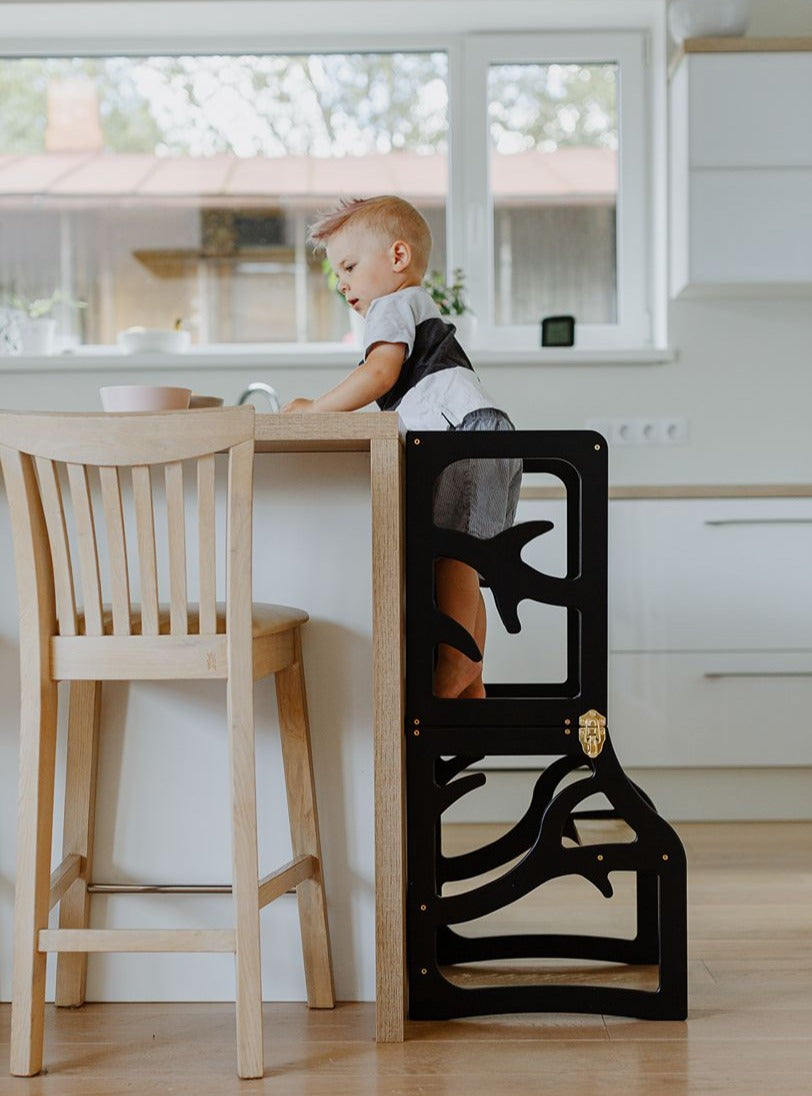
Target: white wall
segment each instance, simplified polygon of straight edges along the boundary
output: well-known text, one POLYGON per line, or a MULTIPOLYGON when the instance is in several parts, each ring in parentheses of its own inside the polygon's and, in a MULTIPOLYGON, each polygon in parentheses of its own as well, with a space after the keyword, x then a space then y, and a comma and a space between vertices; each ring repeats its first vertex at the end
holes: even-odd
MULTIPOLYGON (((809 482, 812 477, 812 433, 808 423, 812 398, 812 324, 808 300, 674 301, 669 307, 669 341, 679 352, 674 363, 652 366, 483 367, 484 381, 524 428, 578 428, 589 418, 637 414, 685 415, 690 421, 690 443, 680 447, 614 450, 610 463, 616 483, 720 483, 809 482)), ((301 600, 317 614, 309 642, 313 656, 339 651, 343 660, 331 663, 327 681, 314 668, 313 726, 329 769, 341 771, 340 781, 321 776, 325 818, 340 818, 339 828, 326 825, 328 884, 347 870, 349 883, 337 887, 332 898, 340 997, 371 996, 371 879, 369 711, 346 682, 367 688, 369 649, 368 604, 341 605, 326 579, 323 588, 301 590, 301 600)), ((98 374, 0 374, 0 405, 13 407, 82 409, 97 406, 98 374)), ((0 938, 8 942, 13 857, 15 735, 13 703, 7 700, 0 733, 0 938)), ((535 12, 556 10, 561 20, 599 11, 601 5, 575 0, 557 5, 469 0, 464 4, 412 3, 408 11, 421 17, 429 11, 449 25, 463 12, 480 26, 521 25, 535 12)), ((350 547, 343 557, 351 571, 345 590, 366 590, 368 539, 364 493, 365 470, 356 458, 344 458, 335 485, 350 501, 339 523, 350 547)), ((182 983, 193 997, 229 993, 227 964, 213 958, 218 972, 214 993, 198 961, 178 960, 178 967, 151 965, 144 983, 127 980, 127 992, 169 996, 182 983)), ((812 35, 812 5, 804 0, 758 0, 751 33, 812 35)), ((339 377, 336 369, 263 370, 284 397, 316 394, 339 377)), ((9 39, 49 26, 42 4, 0 5, 0 24, 9 39)), ((233 399, 257 371, 189 373, 191 387, 233 399)), ((302 457, 281 475, 288 508, 300 487, 324 487, 315 464, 302 457)), ((299 995, 301 975, 289 965, 287 945, 269 959, 275 979, 271 996, 299 995)), ((96 966, 96 993, 114 995, 114 971, 124 971, 133 980, 133 960, 108 960, 96 966)), ((10 573, 2 582, 4 613, 0 641, 4 655, 13 656, 14 612, 10 573)), ((290 31, 298 5, 256 4, 257 19, 269 25, 278 13, 290 31)), ((116 30, 107 4, 84 5, 100 35, 116 30)), ((268 940, 297 933, 290 908, 266 928, 268 940)), ((7 699, 16 688, 11 659, 0 659, 0 676, 7 699)), ((3 955, 0 997, 8 994, 8 952, 3 955)), ((361 2, 355 6, 363 15, 390 5, 361 2)), ((265 574, 258 581, 258 596, 274 584, 265 574)), ((163 9, 191 8, 185 4, 162 4, 162 19, 172 16, 163 9)), ((338 5, 324 4, 324 19, 334 18, 338 5)), ((632 11, 634 2, 603 6, 632 11)), ((140 380, 163 379, 143 372, 140 380)), ((243 11, 252 4, 233 4, 243 11)))

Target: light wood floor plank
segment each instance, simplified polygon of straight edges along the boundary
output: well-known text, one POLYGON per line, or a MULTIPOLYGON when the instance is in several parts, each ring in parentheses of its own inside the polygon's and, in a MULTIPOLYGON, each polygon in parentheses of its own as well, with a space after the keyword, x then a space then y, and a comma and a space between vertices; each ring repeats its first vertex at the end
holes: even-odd
MULTIPOLYGON (((516 1096, 809 1096, 812 1086, 812 905, 807 899, 812 885, 812 823, 695 824, 678 827, 688 850, 691 915, 690 1014, 687 1023, 638 1021, 620 1017, 532 1014, 406 1024, 405 1044, 375 1044, 375 1007, 370 1003, 341 1003, 334 1011, 308 1010, 303 1003, 267 1003, 262 1007, 266 1069, 261 1081, 239 1081, 234 1072, 234 1005, 217 1003, 90 1004, 79 1010, 46 1009, 46 1074, 29 1080, 0 1076, 0 1096, 107 1096, 171 1092, 176 1096, 240 1096, 261 1092, 300 1096, 516 1096)), ((562 918, 582 891, 577 881, 567 881, 551 900, 526 899, 506 915, 505 924, 532 926, 534 917, 562 918)), ((449 827, 446 849, 496 837, 497 827, 449 827)), ((0 1055, 8 1056, 9 1005, 0 1005, 0 1055)), ((643 977, 646 973, 606 965, 605 978, 615 982, 643 977)), ((617 910, 607 913, 607 923, 623 923, 629 896, 619 887, 617 910)), ((572 961, 550 963, 550 978, 572 967, 572 961)), ((602 907, 602 898, 579 918, 602 907)))

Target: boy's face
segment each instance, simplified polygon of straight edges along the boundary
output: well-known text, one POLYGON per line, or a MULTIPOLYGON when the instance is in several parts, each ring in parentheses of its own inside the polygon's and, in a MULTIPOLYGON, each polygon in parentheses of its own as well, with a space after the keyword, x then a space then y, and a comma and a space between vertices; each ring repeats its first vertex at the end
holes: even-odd
POLYGON ((414 284, 408 271, 411 255, 408 245, 399 240, 387 246, 382 237, 360 227, 349 225, 330 238, 326 248, 327 257, 339 280, 337 287, 353 310, 365 316, 373 300, 396 291, 407 285, 414 284))

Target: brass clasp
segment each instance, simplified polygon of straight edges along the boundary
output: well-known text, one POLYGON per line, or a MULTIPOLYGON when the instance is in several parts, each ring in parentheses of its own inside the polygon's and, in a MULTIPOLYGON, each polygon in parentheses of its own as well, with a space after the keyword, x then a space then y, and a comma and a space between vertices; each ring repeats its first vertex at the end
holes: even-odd
POLYGON ((584 751, 589 757, 594 759, 601 753, 606 737, 606 718, 595 709, 591 709, 579 717, 579 740, 584 751))

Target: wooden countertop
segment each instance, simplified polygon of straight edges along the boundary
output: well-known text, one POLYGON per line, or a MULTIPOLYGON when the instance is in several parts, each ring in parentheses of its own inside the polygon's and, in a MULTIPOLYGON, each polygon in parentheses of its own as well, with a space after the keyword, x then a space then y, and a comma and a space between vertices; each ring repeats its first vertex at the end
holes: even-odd
POLYGON ((333 412, 335 413, 301 414, 256 413, 255 448, 257 452, 298 452, 369 451, 373 442, 403 439, 405 428, 396 412, 333 412))

